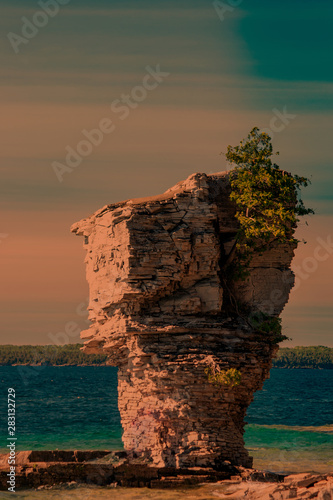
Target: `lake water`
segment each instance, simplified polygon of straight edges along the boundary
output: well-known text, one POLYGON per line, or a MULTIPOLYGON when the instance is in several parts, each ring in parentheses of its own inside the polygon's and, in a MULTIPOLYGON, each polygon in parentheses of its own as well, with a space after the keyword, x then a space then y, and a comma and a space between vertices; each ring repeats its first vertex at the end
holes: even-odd
MULTIPOLYGON (((17 450, 42 449, 122 449, 120 418, 117 406, 117 369, 112 367, 9 367, 0 366, 0 375, 2 394, 0 399, 1 423, 1 452, 5 452, 7 433, 6 419, 8 386, 16 389, 17 450)), ((333 370, 298 370, 272 369, 270 379, 265 382, 263 390, 256 393, 254 401, 248 410, 245 443, 254 459, 254 467, 283 472, 293 472, 305 470, 323 472, 333 471, 333 370)), ((154 498, 153 491, 144 497, 142 489, 136 498, 154 498)), ((68 497, 62 491, 62 498, 76 498, 72 491, 68 497)), ((54 498, 51 493, 44 492, 45 498, 54 498)), ((104 498, 102 490, 97 498, 104 498)), ((83 489, 80 493, 81 500, 84 493, 83 489)), ((121 496, 112 498, 127 498, 121 496)))

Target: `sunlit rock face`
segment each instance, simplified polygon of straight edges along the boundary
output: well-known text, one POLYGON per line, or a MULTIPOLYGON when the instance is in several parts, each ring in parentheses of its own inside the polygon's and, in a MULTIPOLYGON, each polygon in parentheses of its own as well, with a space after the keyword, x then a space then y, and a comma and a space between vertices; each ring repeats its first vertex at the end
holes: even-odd
POLYGON ((246 280, 226 283, 223 265, 231 248, 238 228, 234 206, 229 199, 230 189, 228 172, 209 175, 198 173, 179 183, 161 195, 142 199, 133 199, 107 206, 72 226, 72 232, 85 237, 87 279, 90 287, 89 313, 92 326, 82 333, 87 353, 106 353, 112 365, 119 367, 118 376, 119 407, 123 429, 123 441, 125 449, 159 466, 193 467, 197 466, 218 468, 226 460, 238 465, 251 466, 252 461, 244 447, 243 434, 245 414, 254 394, 268 377, 272 358, 278 349, 268 337, 258 340, 246 318, 230 314, 229 292, 249 315, 261 312, 278 317, 287 301, 294 278, 290 268, 295 246, 279 245, 252 260, 250 275, 246 280), (241 382, 239 386, 222 385, 216 386, 209 381, 205 369, 214 365, 218 371, 235 368, 241 372, 241 382))

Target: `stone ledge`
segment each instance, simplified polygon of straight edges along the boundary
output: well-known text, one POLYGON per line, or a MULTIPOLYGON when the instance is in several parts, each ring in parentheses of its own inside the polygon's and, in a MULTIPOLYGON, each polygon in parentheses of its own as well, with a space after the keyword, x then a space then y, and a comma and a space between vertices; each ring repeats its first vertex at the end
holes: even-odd
MULTIPOLYGON (((129 487, 139 487, 164 488, 215 482, 236 478, 241 481, 281 482, 285 479, 283 475, 262 472, 233 466, 228 461, 221 465, 219 471, 209 468, 193 467, 187 468, 157 467, 145 462, 140 458, 129 458, 125 451, 67 451, 57 450, 51 451, 44 450, 40 451, 29 451, 17 453, 16 470, 16 489, 37 488, 41 486, 53 486, 73 481, 83 484, 92 484, 102 486, 115 485, 129 487)), ((0 487, 2 491, 7 490, 8 454, 2 454, 0 458, 0 487)))
MULTIPOLYGON (((232 465, 228 462, 221 463, 220 470, 209 468, 194 467, 178 469, 170 467, 157 467, 146 462, 141 458, 130 458, 125 451, 83 451, 43 450, 21 452, 17 453, 16 472, 16 490, 36 489, 40 490, 47 489, 85 486, 149 488, 156 489, 173 489, 196 486, 214 488, 214 494, 218 493, 219 498, 232 499, 249 498, 249 500, 267 500, 271 498, 301 498, 305 500, 313 498, 333 500, 333 476, 326 474, 305 473, 286 476, 265 471, 260 471, 232 465)), ((0 490, 7 491, 8 454, 2 454, 0 458, 0 490)))

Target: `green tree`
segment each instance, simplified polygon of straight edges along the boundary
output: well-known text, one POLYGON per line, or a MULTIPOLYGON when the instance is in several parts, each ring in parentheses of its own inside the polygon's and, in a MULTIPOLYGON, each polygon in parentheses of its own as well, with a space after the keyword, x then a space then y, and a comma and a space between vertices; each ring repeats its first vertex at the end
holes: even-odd
POLYGON ((106 363, 107 359, 107 355, 103 354, 90 355, 81 351, 82 344, 70 344, 62 346, 49 345, 41 346, 35 346, 25 345, 21 346, 3 345, 0 346, 0 365, 10 365, 14 364, 23 365, 31 365, 42 364, 58 366, 59 365, 102 365, 106 363))
POLYGON ((273 367, 280 368, 310 368, 333 369, 333 348, 322 346, 311 346, 305 347, 286 348, 282 348, 278 351, 277 358, 273 362, 273 367))
POLYGON ((240 145, 233 147, 229 145, 225 155, 229 163, 235 167, 230 176, 231 186, 230 199, 236 204, 236 217, 239 223, 239 229, 233 247, 226 260, 224 268, 230 268, 242 278, 246 277, 248 273, 248 267, 255 252, 261 253, 270 247, 274 242, 298 244, 298 240, 293 236, 300 216, 314 213, 312 209, 306 208, 300 196, 300 187, 306 187, 310 182, 308 178, 295 175, 280 169, 278 165, 272 162, 273 150, 270 136, 255 127, 250 132, 246 141, 241 141, 240 145))

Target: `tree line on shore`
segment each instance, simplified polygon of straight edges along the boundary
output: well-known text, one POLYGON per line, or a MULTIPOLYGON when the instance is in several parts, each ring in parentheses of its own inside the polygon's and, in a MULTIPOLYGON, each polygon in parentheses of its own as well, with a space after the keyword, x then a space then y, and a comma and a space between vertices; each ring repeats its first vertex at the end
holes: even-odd
MULTIPOLYGON (((63 365, 78 366, 99 366, 107 364, 107 356, 102 354, 86 354, 81 350, 82 344, 69 344, 64 346, 48 345, 43 346, 25 345, 0 345, 0 365, 48 365, 59 366, 63 365)), ((333 348, 322 346, 310 346, 308 347, 280 348, 277 355, 277 358, 273 360, 273 368, 312 368, 333 369, 333 348)))
POLYGON ((310 368, 333 369, 333 348, 322 346, 307 346, 305 347, 283 348, 279 349, 277 356, 273 363, 273 368, 310 368))
POLYGON ((63 346, 53 345, 0 345, 0 365, 55 365, 53 366, 70 365, 74 366, 81 365, 105 365, 108 357, 105 355, 86 354, 81 350, 82 344, 68 344, 63 346))

